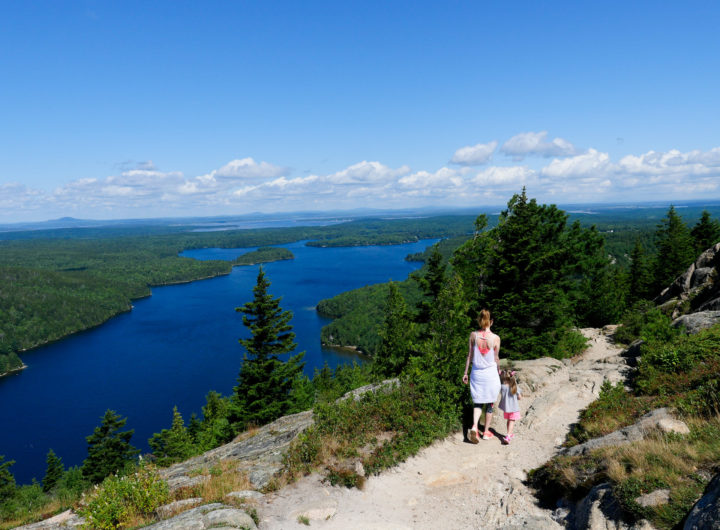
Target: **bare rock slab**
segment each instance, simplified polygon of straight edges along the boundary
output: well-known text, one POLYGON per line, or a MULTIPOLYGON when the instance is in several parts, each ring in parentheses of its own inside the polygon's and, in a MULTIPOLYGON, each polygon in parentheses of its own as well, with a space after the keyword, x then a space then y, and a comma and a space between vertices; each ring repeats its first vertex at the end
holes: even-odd
POLYGON ((675 432, 681 434, 685 434, 689 433, 689 429, 685 423, 672 417, 667 408, 661 408, 652 411, 642 417, 639 421, 634 424, 599 438, 592 439, 584 443, 569 448, 565 454, 572 456, 583 454, 595 449, 608 446, 616 446, 626 444, 644 439, 645 435, 652 429, 659 429, 666 433, 671 432, 675 432))
POLYGON ((237 529, 258 530, 254 521, 245 511, 227 506, 219 503, 215 503, 194 508, 170 519, 146 527, 147 529, 160 530, 199 530, 224 528, 233 529, 237 529))
POLYGON ((693 507, 687 517, 683 530, 720 530, 720 475, 716 475, 710 482, 707 487, 704 494, 693 507))

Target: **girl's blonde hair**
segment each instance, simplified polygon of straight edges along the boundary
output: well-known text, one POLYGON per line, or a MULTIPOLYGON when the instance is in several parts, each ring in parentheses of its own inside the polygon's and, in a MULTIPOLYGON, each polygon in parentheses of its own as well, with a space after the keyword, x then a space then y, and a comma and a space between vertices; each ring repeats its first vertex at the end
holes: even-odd
POLYGON ((477 319, 480 329, 487 329, 491 324, 491 316, 490 311, 486 309, 482 309, 477 319))
POLYGON ((509 385, 510 389, 510 394, 514 396, 517 392, 517 380, 515 371, 505 370, 501 372, 501 383, 509 385))

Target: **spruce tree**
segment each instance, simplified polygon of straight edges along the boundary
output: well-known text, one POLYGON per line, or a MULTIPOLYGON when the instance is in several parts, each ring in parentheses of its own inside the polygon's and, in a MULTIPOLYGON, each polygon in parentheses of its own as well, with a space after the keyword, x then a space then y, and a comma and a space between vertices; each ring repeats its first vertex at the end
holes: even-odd
POLYGON ((709 212, 704 210, 699 221, 691 230, 691 235, 694 241, 696 254, 698 255, 717 243, 720 242, 720 223, 717 219, 712 219, 709 212))
POLYGON ((427 261, 425 273, 412 276, 418 283, 424 295, 417 305, 418 313, 415 319, 417 323, 426 324, 430 319, 431 311, 435 303, 442 288, 444 281, 446 266, 443 262, 443 258, 436 244, 431 254, 427 261))
POLYGON ((653 283, 652 273, 650 263, 643 247, 639 239, 636 239, 630 258, 629 283, 628 301, 630 306, 639 301, 653 297, 651 292, 653 283))
POLYGON ((508 203, 508 208, 501 213, 496 227, 486 232, 480 232, 486 220, 479 218, 475 237, 458 249, 451 263, 462 278, 473 316, 483 307, 490 307, 495 321, 494 330, 502 337, 504 351, 515 358, 532 358, 557 355, 559 346, 568 334, 572 326, 599 315, 593 306, 594 288, 604 283, 608 273, 608 259, 603 249, 603 237, 594 229, 584 229, 577 222, 568 227, 566 214, 553 205, 540 205, 533 199, 528 199, 524 188, 522 193, 514 195, 508 203))
POLYGON ((256 285, 253 290, 253 300, 235 309, 243 314, 243 323, 250 331, 252 337, 238 340, 246 351, 232 398, 232 407, 230 419, 236 433, 250 425, 262 425, 270 422, 287 413, 292 409, 293 402, 291 394, 293 384, 303 368, 304 352, 294 355, 286 362, 281 361, 278 356, 291 353, 296 347, 291 323, 292 313, 281 309, 279 300, 267 292, 270 285, 262 267, 260 267, 256 285))
POLYGON ((116 412, 108 409, 103 416, 101 425, 95 428, 93 433, 86 438, 88 445, 88 456, 83 463, 82 472, 84 477, 94 483, 98 483, 108 476, 123 470, 139 451, 129 443, 135 430, 121 431, 127 422, 127 418, 122 419, 116 412))
POLYGON ((4 455, 0 455, 0 505, 14 496, 16 491, 16 483, 13 475, 9 468, 16 462, 12 460, 8 461, 4 461, 5 457, 4 455))
POLYGON ((54 452, 51 448, 47 454, 46 461, 47 466, 46 468, 46 472, 42 482, 43 491, 47 493, 55 487, 62 477, 65 471, 62 461, 54 452))
POLYGON ((373 372, 382 377, 394 377, 400 373, 411 357, 414 326, 405 301, 396 283, 390 281, 384 320, 379 331, 380 343, 376 351, 373 362, 373 372))
POLYGON ((159 433, 155 433, 149 440, 149 444, 159 464, 165 466, 185 459, 189 457, 193 454, 194 450, 191 437, 186 428, 182 417, 176 406, 173 409, 173 419, 170 429, 164 429, 159 433))
POLYGON ((655 289, 659 292, 670 285, 678 276, 684 272, 696 258, 695 246, 688 227, 672 206, 668 210, 666 218, 658 225, 656 233, 657 249, 654 271, 655 289))
POLYGON ((552 355, 555 345, 559 340, 558 331, 569 325, 571 306, 567 290, 563 288, 561 272, 566 265, 567 254, 562 249, 561 241, 566 223, 566 215, 554 206, 538 205, 534 199, 528 200, 524 189, 520 195, 514 195, 500 216, 498 226, 487 235, 492 238, 487 250, 487 280, 480 296, 482 305, 491 308, 496 324, 496 330, 502 336, 505 349, 511 351, 519 358, 529 358, 552 355))

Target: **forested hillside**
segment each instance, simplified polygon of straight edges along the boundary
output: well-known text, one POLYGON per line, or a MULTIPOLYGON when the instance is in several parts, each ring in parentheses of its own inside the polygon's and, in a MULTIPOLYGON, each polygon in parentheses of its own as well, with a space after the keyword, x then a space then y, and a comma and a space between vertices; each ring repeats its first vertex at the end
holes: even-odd
POLYGON ((390 244, 430 237, 446 237, 466 233, 470 217, 416 219, 360 220, 325 227, 302 227, 202 232, 190 232, 188 226, 130 226, 103 228, 99 227, 0 233, 0 337, 0 375, 21 366, 17 353, 97 325, 117 314, 131 309, 131 300, 150 295, 150 287, 196 280, 229 273, 233 265, 245 265, 292 258, 290 250, 267 246, 309 239, 323 246, 390 244), (228 248, 250 248, 260 246, 258 250, 245 253, 232 262, 220 261, 200 261, 178 256, 182 250, 213 247, 228 248))

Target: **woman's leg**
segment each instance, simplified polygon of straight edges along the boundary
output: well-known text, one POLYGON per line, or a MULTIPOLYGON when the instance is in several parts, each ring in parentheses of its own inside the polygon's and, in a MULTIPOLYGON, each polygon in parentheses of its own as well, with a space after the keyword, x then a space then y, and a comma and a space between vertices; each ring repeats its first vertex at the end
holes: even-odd
POLYGON ((471 430, 478 431, 478 425, 482 410, 481 406, 474 405, 473 410, 473 424, 471 428, 471 430))
POLYGON ((485 413, 484 434, 489 434, 491 422, 493 414, 493 409, 491 404, 490 406, 488 406, 485 413))

